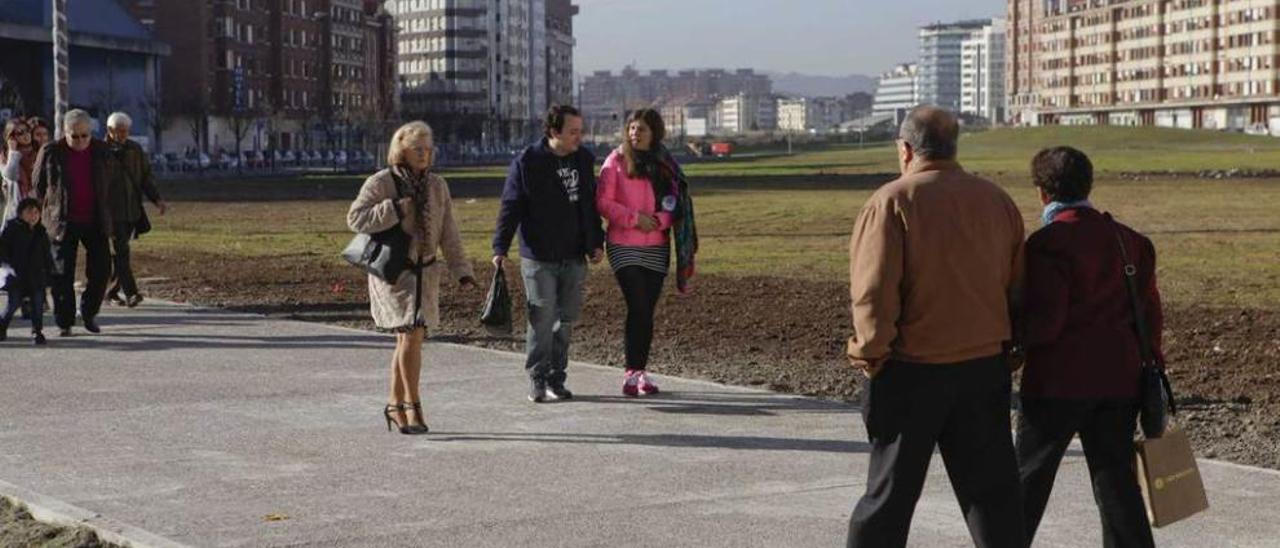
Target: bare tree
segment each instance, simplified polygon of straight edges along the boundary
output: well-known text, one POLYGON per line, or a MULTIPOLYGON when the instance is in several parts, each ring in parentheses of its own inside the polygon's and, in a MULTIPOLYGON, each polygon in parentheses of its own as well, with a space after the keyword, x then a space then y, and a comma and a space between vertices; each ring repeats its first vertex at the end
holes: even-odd
POLYGON ((170 122, 160 95, 149 90, 137 102, 137 109, 146 119, 150 130, 153 144, 152 153, 158 153, 162 151, 162 135, 164 130, 170 122))
MULTIPOLYGON (((242 144, 249 131, 253 128, 258 118, 258 114, 256 110, 248 109, 233 109, 228 119, 229 125, 233 135, 235 144, 234 153, 238 159, 242 158, 241 154, 242 144)), ((237 160, 237 172, 242 171, 243 166, 243 162, 237 160)))
POLYGON ((208 126, 208 118, 212 109, 206 96, 189 97, 182 105, 179 111, 186 119, 196 149, 203 152, 205 147, 205 138, 208 126))

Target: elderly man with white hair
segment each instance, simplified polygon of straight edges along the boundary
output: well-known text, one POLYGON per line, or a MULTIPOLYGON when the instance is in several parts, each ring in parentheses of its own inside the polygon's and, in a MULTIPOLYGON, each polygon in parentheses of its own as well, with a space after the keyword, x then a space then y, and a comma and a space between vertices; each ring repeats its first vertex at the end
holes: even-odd
POLYGON ((107 299, 114 304, 136 307, 143 299, 133 273, 131 262, 130 241, 149 231, 150 227, 143 204, 143 196, 156 206, 162 216, 167 210, 167 206, 158 193, 146 154, 138 143, 129 139, 132 121, 126 113, 116 112, 107 117, 107 143, 114 162, 110 188, 110 206, 113 222, 113 254, 114 280, 107 292, 107 299))
POLYGON ((45 145, 38 154, 33 174, 37 197, 44 205, 43 220, 53 244, 55 271, 52 282, 55 318, 61 336, 70 336, 76 315, 74 285, 78 249, 82 244, 86 252, 86 287, 80 301, 80 312, 85 329, 92 333, 101 332, 95 320, 102 304, 111 269, 109 243, 113 228, 110 206, 110 188, 112 161, 107 144, 91 137, 92 120, 88 113, 78 108, 66 113, 62 121, 64 138, 45 145))

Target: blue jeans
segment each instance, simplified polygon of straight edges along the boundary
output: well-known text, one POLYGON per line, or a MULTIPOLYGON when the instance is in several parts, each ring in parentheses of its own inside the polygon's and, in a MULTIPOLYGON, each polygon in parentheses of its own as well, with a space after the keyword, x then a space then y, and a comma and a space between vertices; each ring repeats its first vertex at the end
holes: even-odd
POLYGON ((33 333, 41 332, 43 328, 43 316, 45 304, 45 291, 42 286, 38 291, 14 288, 8 291, 8 299, 4 310, 0 317, 0 326, 7 328, 25 299, 29 299, 30 307, 30 312, 28 317, 31 321, 33 333))
POLYGON ((525 369, 531 379, 543 381, 553 386, 565 383, 572 326, 578 320, 582 305, 587 266, 585 259, 550 262, 537 261, 525 258, 521 262, 521 271, 525 289, 528 321, 526 343, 527 358, 525 369))

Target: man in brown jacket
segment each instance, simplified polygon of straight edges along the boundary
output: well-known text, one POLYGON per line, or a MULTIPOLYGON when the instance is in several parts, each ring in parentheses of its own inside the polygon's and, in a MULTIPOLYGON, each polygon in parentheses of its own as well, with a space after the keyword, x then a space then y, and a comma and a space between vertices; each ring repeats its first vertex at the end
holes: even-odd
POLYGON ((78 246, 83 245, 86 251, 86 287, 81 297, 80 309, 85 329, 92 333, 101 331, 95 320, 102 303, 111 271, 109 244, 113 229, 109 194, 110 176, 109 153, 107 145, 91 136, 91 119, 86 111, 75 109, 66 113, 63 123, 65 138, 45 144, 37 155, 33 175, 37 196, 44 205, 43 218, 52 242, 55 268, 52 284, 55 317, 61 336, 70 336, 76 313, 74 286, 78 246))
POLYGON ((1020 284, 1024 220, 1009 196, 995 184, 965 172, 957 162, 958 123, 954 115, 933 107, 919 107, 904 120, 897 143, 902 177, 880 188, 865 204, 853 230, 850 252, 850 274, 854 335, 848 342, 848 357, 870 377, 863 387, 862 412, 871 446, 867 488, 850 518, 848 547, 905 547, 911 520, 935 446, 939 449, 976 546, 1022 548, 1026 543, 1020 491, 1010 425, 1011 376, 1003 347, 1012 338, 1010 310, 1020 284))

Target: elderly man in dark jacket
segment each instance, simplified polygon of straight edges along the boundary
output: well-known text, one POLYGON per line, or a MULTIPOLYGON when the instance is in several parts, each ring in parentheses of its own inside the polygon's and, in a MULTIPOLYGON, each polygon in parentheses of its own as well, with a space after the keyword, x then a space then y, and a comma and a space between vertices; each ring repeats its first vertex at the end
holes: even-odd
POLYGON ((110 205, 110 154, 107 144, 91 137, 91 119, 85 111, 76 109, 68 112, 64 119, 64 139, 47 143, 37 156, 33 177, 38 198, 44 203, 43 217, 53 245, 55 269, 52 286, 56 322, 62 336, 70 336, 76 310, 74 288, 78 246, 83 245, 86 251, 86 288, 81 297, 80 310, 85 329, 93 333, 101 332, 96 320, 105 292, 111 269, 108 241, 113 232, 110 205))
POLYGON ((150 227, 143 204, 144 197, 156 205, 161 215, 165 214, 167 207, 155 186, 150 165, 142 147, 128 138, 133 120, 124 112, 117 112, 110 115, 107 122, 107 142, 115 165, 112 173, 110 206, 114 224, 112 241, 113 253, 114 281, 107 293, 108 300, 113 303, 135 307, 143 300, 138 288, 131 266, 130 241, 149 231, 150 227))

